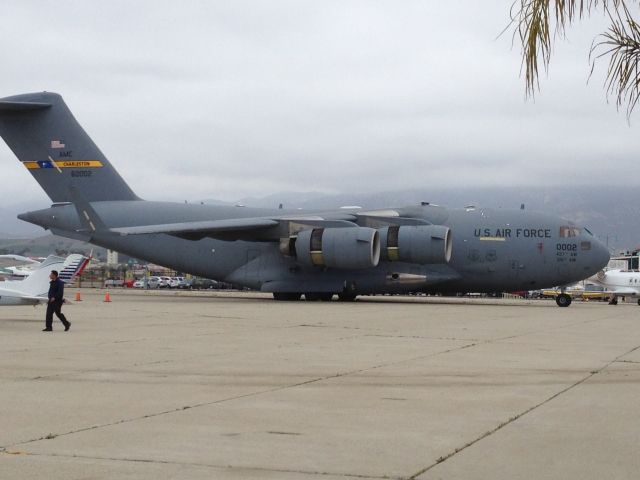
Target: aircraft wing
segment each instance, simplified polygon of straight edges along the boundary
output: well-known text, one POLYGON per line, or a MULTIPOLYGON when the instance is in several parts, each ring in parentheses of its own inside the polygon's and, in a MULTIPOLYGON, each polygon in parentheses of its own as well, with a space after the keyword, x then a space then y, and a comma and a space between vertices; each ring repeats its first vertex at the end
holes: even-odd
POLYGON ((603 292, 603 293, 608 294, 614 294, 620 296, 638 296, 639 293, 638 289, 626 288, 618 288, 616 289, 608 289, 603 292))
POLYGON ((110 231, 124 235, 159 234, 181 235, 186 234, 202 234, 202 236, 215 236, 216 234, 243 231, 260 230, 280 225, 277 220, 266 218, 234 218, 230 219, 204 221, 186 222, 140 226, 113 228, 110 231))
POLYGON ((429 221, 420 218, 404 217, 397 216, 395 217, 361 214, 357 215, 359 225, 375 228, 392 225, 403 226, 411 226, 432 225, 429 221))
MULTIPOLYGON (((343 228, 363 226, 376 227, 387 225, 429 225, 430 223, 422 219, 360 215, 337 213, 298 215, 284 215, 280 217, 270 217, 238 218, 204 221, 199 221, 137 226, 111 228, 110 231, 124 236, 131 235, 166 234, 192 239, 200 239, 206 237, 218 238, 228 240, 247 239, 253 236, 262 237, 270 231, 280 233, 297 231, 308 228, 343 228)), ((277 239, 279 235, 273 235, 273 240, 277 239)))
POLYGON ((0 306, 11 305, 15 306, 18 305, 35 305, 41 303, 47 303, 49 299, 45 296, 32 295, 12 289, 0 288, 0 306))
POLYGON ((358 225, 347 220, 335 220, 312 216, 297 217, 267 218, 263 217, 253 218, 238 218, 218 220, 186 222, 167 224, 111 228, 109 231, 123 235, 168 234, 192 240, 198 240, 205 237, 210 237, 230 241, 239 240, 275 241, 282 235, 287 235, 292 231, 297 231, 315 227, 333 228, 354 227, 358 225))
POLYGON ((15 267, 29 265, 39 264, 40 262, 30 259, 30 258, 18 255, 0 255, 0 268, 15 267))

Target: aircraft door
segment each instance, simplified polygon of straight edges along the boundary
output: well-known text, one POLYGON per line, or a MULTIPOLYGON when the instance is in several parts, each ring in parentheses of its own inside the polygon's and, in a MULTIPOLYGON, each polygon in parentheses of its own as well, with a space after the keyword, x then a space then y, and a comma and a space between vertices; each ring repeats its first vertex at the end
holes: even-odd
POLYGON ((510 258, 508 265, 508 276, 511 281, 515 281, 519 279, 525 267, 525 265, 518 259, 514 258, 510 258))

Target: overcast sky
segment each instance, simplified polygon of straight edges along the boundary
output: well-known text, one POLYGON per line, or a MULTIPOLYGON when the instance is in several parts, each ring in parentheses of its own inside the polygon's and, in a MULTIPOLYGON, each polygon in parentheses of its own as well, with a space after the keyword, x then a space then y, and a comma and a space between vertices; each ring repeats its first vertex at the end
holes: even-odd
MULTIPOLYGON (((569 40, 557 42, 551 69, 535 102, 525 100, 518 45, 511 46, 511 33, 496 38, 508 23, 511 0, 409 1, 135 1, 21 1, 4 5, 0 35, 0 97, 41 90, 60 92, 82 125, 130 185, 142 198, 175 200, 211 198, 230 200, 285 191, 362 192, 436 186, 521 185, 640 184, 637 165, 640 148, 637 113, 629 127, 624 111, 617 113, 614 102, 607 103, 602 84, 606 63, 600 65, 589 83, 588 49, 595 34, 607 25, 600 15, 569 30, 569 40)), ((0 145, 3 196, 10 201, 48 199, 4 143, 0 145)))

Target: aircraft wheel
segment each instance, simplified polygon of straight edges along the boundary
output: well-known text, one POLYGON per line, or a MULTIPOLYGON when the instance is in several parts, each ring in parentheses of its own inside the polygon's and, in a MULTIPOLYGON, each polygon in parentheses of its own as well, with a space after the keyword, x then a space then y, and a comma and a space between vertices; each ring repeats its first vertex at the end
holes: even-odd
POLYGON ((339 300, 345 302, 351 302, 355 301, 357 295, 353 293, 339 293, 338 296, 339 300))
POLYGON ((640 307, 640 298, 637 302, 640 307))
POLYGON ((570 295, 564 293, 560 294, 556 297, 556 302, 559 307, 567 307, 571 304, 572 300, 570 295))
POLYGON ((302 294, 301 293, 287 292, 274 292, 273 295, 274 299, 280 301, 296 301, 300 299, 302 294))

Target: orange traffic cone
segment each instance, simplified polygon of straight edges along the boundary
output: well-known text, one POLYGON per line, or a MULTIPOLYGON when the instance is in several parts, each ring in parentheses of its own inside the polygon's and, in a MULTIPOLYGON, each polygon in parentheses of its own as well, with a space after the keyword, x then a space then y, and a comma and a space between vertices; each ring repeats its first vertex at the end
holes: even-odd
POLYGON ((110 292, 109 294, 108 290, 105 295, 104 302, 111 302, 110 292))
POLYGON ((82 301, 80 292, 79 291, 76 293, 75 300, 77 302, 82 301))

